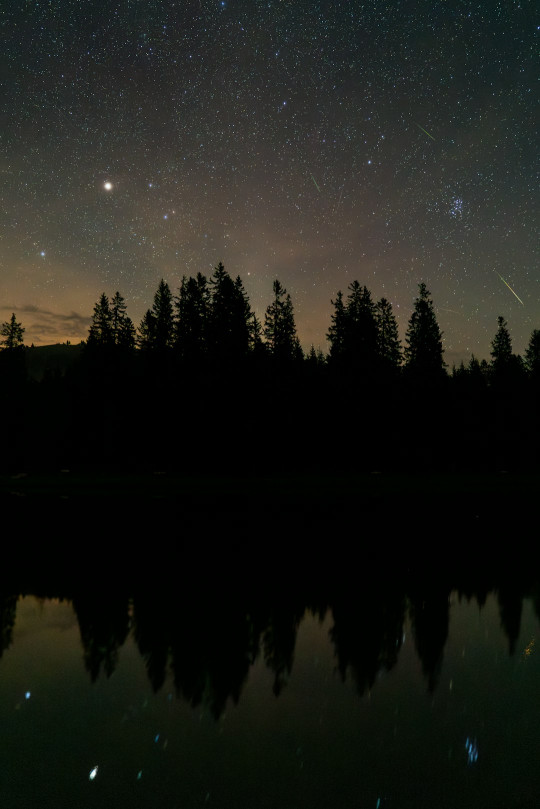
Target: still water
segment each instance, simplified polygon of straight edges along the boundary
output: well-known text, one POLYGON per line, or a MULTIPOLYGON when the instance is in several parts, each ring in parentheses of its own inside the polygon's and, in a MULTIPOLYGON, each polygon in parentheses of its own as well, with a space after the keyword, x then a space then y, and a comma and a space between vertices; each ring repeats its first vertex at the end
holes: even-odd
POLYGON ((108 807, 227 808, 265 807, 355 809, 462 807, 514 808, 540 806, 540 628, 534 598, 508 598, 491 591, 480 598, 442 591, 433 597, 364 598, 317 606, 229 608, 222 603, 190 605, 189 601, 137 599, 52 599, 29 596, 2 599, 2 655, 0 659, 0 709, 2 736, 0 759, 0 803, 3 809, 108 807))

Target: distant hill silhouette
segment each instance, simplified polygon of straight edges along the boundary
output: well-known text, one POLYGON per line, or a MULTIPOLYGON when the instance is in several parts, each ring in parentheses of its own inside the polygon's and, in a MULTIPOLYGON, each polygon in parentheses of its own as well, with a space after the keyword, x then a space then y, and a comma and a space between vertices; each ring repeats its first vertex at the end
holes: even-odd
POLYGON ((36 381, 41 381, 48 372, 62 375, 80 358, 83 346, 82 342, 74 345, 62 343, 43 346, 25 347, 27 373, 30 378, 36 381))

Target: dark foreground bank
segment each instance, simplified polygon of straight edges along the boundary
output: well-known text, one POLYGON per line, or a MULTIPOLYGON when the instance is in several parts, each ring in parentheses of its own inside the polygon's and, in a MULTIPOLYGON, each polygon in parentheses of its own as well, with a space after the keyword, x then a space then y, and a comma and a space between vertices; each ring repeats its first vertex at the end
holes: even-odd
POLYGON ((507 474, 479 475, 359 475, 259 477, 229 477, 76 473, 65 471, 57 474, 4 476, 0 480, 0 500, 5 526, 2 553, 2 576, 51 577, 104 585, 109 581, 164 580, 181 576, 186 587, 203 582, 229 584, 237 580, 254 587, 285 587, 294 582, 343 581, 360 573, 384 577, 407 574, 417 577, 500 569, 524 576, 537 569, 537 507, 540 491, 540 476, 507 474))

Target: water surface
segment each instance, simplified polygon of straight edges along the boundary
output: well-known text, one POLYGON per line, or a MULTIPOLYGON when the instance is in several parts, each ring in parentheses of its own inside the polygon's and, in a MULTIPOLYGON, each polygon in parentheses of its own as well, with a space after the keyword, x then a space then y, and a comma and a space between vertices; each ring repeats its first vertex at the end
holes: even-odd
POLYGON ((540 685, 539 622, 533 598, 495 593, 469 598, 442 589, 426 594, 372 593, 328 605, 268 604, 253 607, 157 598, 53 600, 31 596, 3 598, 2 631, 4 649, 0 662, 0 711, 3 734, 0 768, 0 794, 2 807, 117 807, 287 807, 379 809, 383 807, 533 807, 540 801, 540 685))

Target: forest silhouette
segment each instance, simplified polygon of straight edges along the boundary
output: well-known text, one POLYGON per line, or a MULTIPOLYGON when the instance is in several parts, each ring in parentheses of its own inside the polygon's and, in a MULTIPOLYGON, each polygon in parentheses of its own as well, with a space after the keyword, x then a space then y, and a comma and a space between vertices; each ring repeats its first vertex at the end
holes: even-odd
POLYGON ((402 347, 391 303, 384 298, 376 302, 367 288, 355 281, 331 302, 327 355, 314 347, 304 354, 297 336, 292 298, 277 279, 273 285, 273 296, 261 324, 254 314, 240 277, 233 279, 220 262, 211 276, 184 277, 175 296, 164 279, 137 329, 128 315, 126 301, 118 291, 110 300, 104 292, 95 304, 87 340, 74 347, 71 363, 42 368, 39 377, 30 372, 39 349, 24 347, 24 329, 14 314, 0 329, 0 406, 3 425, 8 425, 0 463, 2 472, 71 469, 217 474, 281 474, 291 470, 317 472, 397 472, 538 471, 539 433, 536 416, 540 394, 540 329, 533 332, 524 358, 514 354, 506 321, 500 316, 492 344, 490 361, 475 359, 449 371, 445 363, 442 338, 429 290, 421 283, 402 347))

